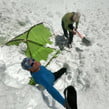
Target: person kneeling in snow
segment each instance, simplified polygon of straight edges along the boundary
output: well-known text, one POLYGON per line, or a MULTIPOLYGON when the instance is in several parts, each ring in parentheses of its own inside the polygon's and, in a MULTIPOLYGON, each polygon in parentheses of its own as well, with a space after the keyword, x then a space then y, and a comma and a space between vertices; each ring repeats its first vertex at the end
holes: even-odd
MULTIPOLYGON (((66 101, 57 90, 57 89, 54 88, 53 85, 56 80, 62 76, 62 74, 63 74, 65 73, 67 69, 63 67, 64 68, 62 68, 58 71, 54 73, 53 73, 49 70, 43 66, 38 62, 33 59, 29 58, 24 58, 22 62, 21 63, 22 68, 26 70, 30 71, 31 74, 36 83, 40 84, 41 85, 46 89, 47 89, 48 93, 57 101, 65 107, 69 107, 68 103, 66 101)), ((69 109, 71 108, 66 108, 69 109)))

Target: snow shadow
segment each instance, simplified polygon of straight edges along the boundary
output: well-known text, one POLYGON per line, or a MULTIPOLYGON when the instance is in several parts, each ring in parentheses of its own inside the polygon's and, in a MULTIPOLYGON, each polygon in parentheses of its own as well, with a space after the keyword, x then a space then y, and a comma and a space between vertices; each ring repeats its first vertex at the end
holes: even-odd
POLYGON ((67 39, 64 39, 66 38, 62 35, 57 35, 55 38, 55 45, 58 46, 59 46, 60 50, 61 50, 65 49, 63 48, 67 46, 67 41, 68 43, 67 39))
POLYGON ((41 91, 41 92, 43 99, 48 107, 52 109, 57 109, 56 105, 54 100, 53 99, 51 104, 48 97, 48 96, 45 95, 43 91, 41 91))
POLYGON ((45 103, 49 108, 53 109, 57 109, 56 105, 54 100, 51 101, 48 96, 44 93, 45 88, 42 86, 40 85, 36 87, 41 93, 43 99, 45 103))

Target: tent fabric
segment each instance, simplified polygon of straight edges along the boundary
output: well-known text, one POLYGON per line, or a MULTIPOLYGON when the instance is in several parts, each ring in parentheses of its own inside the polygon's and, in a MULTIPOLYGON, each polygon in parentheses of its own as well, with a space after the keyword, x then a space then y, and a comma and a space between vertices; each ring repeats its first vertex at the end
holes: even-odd
POLYGON ((47 60, 49 54, 53 52, 54 50, 53 48, 47 47, 46 48, 46 44, 51 44, 52 42, 50 40, 50 36, 51 38, 52 34, 49 28, 48 27, 44 27, 46 26, 42 23, 38 23, 40 24, 35 25, 29 29, 29 30, 18 36, 14 38, 5 44, 9 46, 12 45, 17 45, 17 47, 20 43, 24 42, 25 44, 26 42, 27 48, 25 52, 25 54, 28 58, 29 57, 33 58, 38 61, 43 60, 47 60))

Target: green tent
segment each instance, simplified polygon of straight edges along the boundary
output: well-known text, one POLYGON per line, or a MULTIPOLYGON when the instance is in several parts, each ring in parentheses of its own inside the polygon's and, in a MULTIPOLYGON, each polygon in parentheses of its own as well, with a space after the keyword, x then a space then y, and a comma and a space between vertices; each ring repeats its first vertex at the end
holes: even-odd
POLYGON ((18 36, 14 38, 5 44, 9 46, 10 45, 18 45, 22 42, 26 43, 27 47, 26 52, 25 50, 25 54, 28 58, 29 57, 33 58, 38 61, 43 60, 47 60, 49 54, 53 52, 54 50, 53 48, 47 47, 46 46, 47 42, 49 44, 53 43, 50 41, 50 36, 51 38, 52 34, 49 28, 44 25, 43 23, 38 23, 40 24, 35 25, 29 29, 29 30, 18 36))

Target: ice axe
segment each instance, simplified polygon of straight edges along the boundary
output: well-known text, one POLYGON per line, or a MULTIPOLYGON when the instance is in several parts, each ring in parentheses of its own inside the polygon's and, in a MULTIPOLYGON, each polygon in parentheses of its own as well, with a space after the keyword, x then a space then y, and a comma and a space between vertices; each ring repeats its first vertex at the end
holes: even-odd
POLYGON ((76 32, 80 38, 81 38, 83 43, 87 46, 91 45, 91 43, 88 39, 84 38, 86 37, 84 36, 79 32, 76 30, 76 32))

